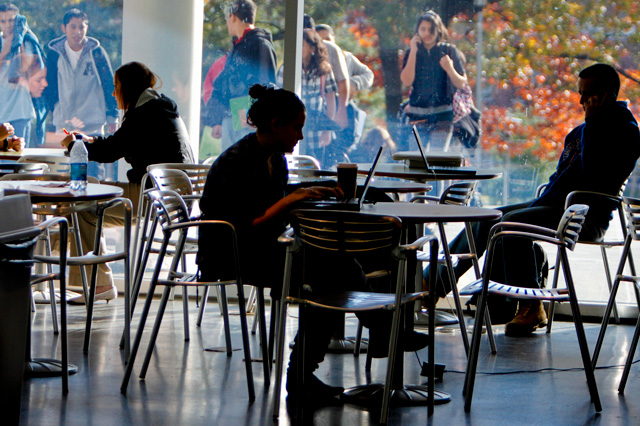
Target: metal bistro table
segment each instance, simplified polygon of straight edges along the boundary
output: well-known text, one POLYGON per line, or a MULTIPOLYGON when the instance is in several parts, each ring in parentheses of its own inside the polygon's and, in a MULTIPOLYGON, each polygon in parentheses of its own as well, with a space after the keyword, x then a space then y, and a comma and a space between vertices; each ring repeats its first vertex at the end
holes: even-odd
MULTIPOLYGON (((378 165, 376 172, 377 176, 412 180, 422 182, 434 182, 446 180, 485 180, 497 178, 502 176, 502 172, 498 172, 494 170, 486 169, 477 169, 475 174, 462 173, 458 174, 453 172, 443 173, 428 172, 423 168, 413 168, 401 163, 386 163, 378 165)), ((358 163, 358 174, 366 174, 372 163, 358 163)))
MULTIPOLYGON (((78 191, 73 191, 67 186, 60 186, 61 182, 51 181, 24 180, 10 181, 0 181, 0 188, 4 189, 7 195, 14 193, 28 193, 33 204, 56 204, 74 205, 80 203, 90 206, 95 202, 121 196, 124 192, 122 188, 111 185, 88 183, 86 190, 78 191)), ((43 358, 31 358, 28 351, 29 360, 25 367, 25 375, 29 377, 52 377, 61 375, 61 362, 55 359, 43 358)), ((77 373, 77 366, 69 364, 69 374, 77 373)))
MULTIPOLYGON (((433 222, 461 222, 491 220, 501 219, 502 212, 494 209, 450 205, 410 203, 396 203, 386 203, 366 204, 360 212, 364 213, 395 216, 402 220, 405 239, 414 237, 408 235, 411 229, 416 225, 433 222)), ((403 385, 403 356, 397 356, 397 365, 393 368, 398 374, 394 374, 393 393, 392 400, 394 404, 402 406, 421 405, 427 405, 427 386, 413 385, 403 385)), ((369 384, 352 388, 345 391, 345 395, 348 401, 360 405, 371 406, 371 398, 380 398, 384 388, 384 384, 369 384)), ((466 348, 468 344, 468 338, 460 304, 459 297, 455 297, 461 331, 466 348)), ((450 402, 450 395, 438 390, 434 396, 436 404, 450 402)), ((446 256, 447 267, 452 267, 450 257, 446 256)), ((407 267, 408 274, 411 274, 411 267, 407 267)), ((457 295, 457 288, 453 285, 453 290, 457 295)), ((407 283, 413 281, 407 279, 407 283)))

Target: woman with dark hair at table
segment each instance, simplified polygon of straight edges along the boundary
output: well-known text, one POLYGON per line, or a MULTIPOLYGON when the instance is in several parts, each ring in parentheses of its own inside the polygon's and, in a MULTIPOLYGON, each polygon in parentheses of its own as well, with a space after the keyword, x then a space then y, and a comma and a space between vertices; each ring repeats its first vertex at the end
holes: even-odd
MULTIPOLYGON (((159 82, 159 77, 143 64, 138 62, 129 62, 116 69, 114 76, 114 96, 120 109, 125 111, 121 127, 112 135, 104 137, 92 137, 82 134, 88 150, 89 160, 104 163, 111 163, 123 158, 133 167, 127 172, 128 183, 115 183, 124 189, 124 197, 131 199, 134 213, 137 209, 141 181, 146 172, 147 166, 160 163, 193 163, 194 159, 185 125, 180 116, 174 101, 155 90, 159 82)), ((117 294, 109 266, 105 264, 99 266, 96 300, 109 300, 115 298, 117 294)), ((82 214, 81 221, 82 244, 85 250, 90 250, 93 246, 95 227, 95 215, 82 214)), ((62 145, 72 150, 76 132, 62 139, 62 145)), ((80 272, 70 275, 70 285, 79 284, 80 272)), ((84 303, 84 296, 70 300, 69 303, 84 303)))
POLYGON ((410 49, 406 52, 400 77, 405 86, 412 87, 408 104, 403 108, 403 114, 409 123, 417 126, 421 137, 429 150, 448 151, 453 129, 453 98, 457 89, 462 89, 467 84, 462 53, 452 44, 448 44, 450 37, 448 31, 439 15, 431 10, 418 17, 415 34, 410 40, 410 49))

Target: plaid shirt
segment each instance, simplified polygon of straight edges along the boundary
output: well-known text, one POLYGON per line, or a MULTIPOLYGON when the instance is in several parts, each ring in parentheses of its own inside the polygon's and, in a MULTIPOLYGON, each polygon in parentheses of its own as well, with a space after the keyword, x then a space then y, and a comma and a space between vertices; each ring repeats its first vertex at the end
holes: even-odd
MULTIPOLYGON (((326 105, 325 98, 328 93, 337 93, 337 84, 334 77, 333 72, 321 77, 317 76, 312 76, 303 69, 301 81, 301 86, 302 100, 307 110, 312 111, 322 112, 326 111, 326 105), (324 93, 321 92, 324 86, 324 93)), ((303 130, 304 138, 303 142, 300 146, 300 153, 306 155, 315 155, 314 151, 320 148, 319 145, 322 132, 313 130, 309 126, 305 126, 303 130)), ((279 86, 283 85, 283 67, 280 67, 277 77, 277 81, 279 86)))

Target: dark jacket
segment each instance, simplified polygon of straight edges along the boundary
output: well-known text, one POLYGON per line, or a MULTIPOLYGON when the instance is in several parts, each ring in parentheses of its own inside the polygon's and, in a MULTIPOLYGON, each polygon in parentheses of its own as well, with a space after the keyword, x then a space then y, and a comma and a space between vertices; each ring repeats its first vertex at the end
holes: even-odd
POLYGON ((139 184, 146 171, 147 166, 160 163, 194 163, 194 158, 185 126, 178 113, 176 104, 166 96, 160 95, 152 89, 147 89, 140 97, 135 108, 130 108, 125 115, 121 126, 113 135, 106 137, 96 137, 94 143, 87 145, 89 160, 105 163, 112 163, 123 157, 133 168, 126 173, 130 182, 139 184))
MULTIPOLYGON (((266 210, 286 195, 288 172, 284 155, 280 153, 270 154, 260 147, 255 133, 251 133, 226 150, 212 166, 208 174, 200 205, 204 220, 223 220, 231 222, 236 229, 240 251, 241 266, 244 280, 253 285, 263 285, 273 287, 280 287, 284 264, 284 246, 276 241, 286 226, 285 221, 275 220, 258 227, 252 226, 253 220, 264 214, 266 210), (269 168, 269 157, 271 157, 271 172, 269 168)), ((226 279, 233 277, 233 258, 229 249, 228 240, 203 227, 200 229, 198 262, 203 278, 207 280, 226 279)))
MULTIPOLYGON (((587 118, 584 123, 572 130, 565 139, 564 148, 557 166, 556 172, 552 174, 544 191, 539 198, 534 201, 530 206, 555 206, 563 209, 566 197, 572 191, 581 190, 605 193, 611 195, 618 195, 620 189, 633 170, 640 153, 640 134, 636 120, 624 102, 617 102, 615 105, 596 116, 587 118)), ((611 216, 612 206, 594 202, 590 207, 586 225, 599 227, 605 231, 611 216)))
POLYGON ((277 61, 275 50, 272 41, 271 35, 268 31, 258 28, 246 32, 243 37, 236 42, 227 56, 225 67, 215 80, 211 97, 206 106, 207 112, 205 116, 209 126, 221 124, 224 117, 230 115, 229 101, 234 98, 248 95, 249 88, 255 84, 275 84, 276 65, 277 61))

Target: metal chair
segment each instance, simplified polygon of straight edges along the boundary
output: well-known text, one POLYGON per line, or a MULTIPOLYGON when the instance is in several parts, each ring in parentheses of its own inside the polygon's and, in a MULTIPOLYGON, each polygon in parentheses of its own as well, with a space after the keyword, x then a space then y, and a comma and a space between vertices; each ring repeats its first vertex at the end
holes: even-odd
POLYGON ((29 154, 21 156, 18 160, 19 163, 42 163, 47 165, 49 169, 48 172, 53 173, 70 174, 70 162, 69 157, 63 156, 47 155, 29 154))
POLYGON ((48 165, 44 163, 19 163, 14 167, 15 173, 41 174, 48 173, 49 169, 48 165))
MULTIPOLYGON (((568 194, 565 203, 565 208, 578 203, 583 203, 589 205, 597 205, 601 206, 608 205, 617 212, 618 224, 623 232, 626 228, 626 225, 623 204, 623 193, 626 186, 626 182, 620 189, 618 196, 614 196, 602 193, 587 191, 574 191, 568 194)), ((606 280, 609 292, 611 295, 613 283, 610 265, 606 251, 614 247, 622 247, 624 244, 624 239, 607 238, 606 233, 604 238, 597 241, 579 240, 578 244, 594 246, 598 246, 600 249, 606 280)), ((555 308, 554 302, 550 300, 547 327, 547 333, 551 332, 555 308)), ((616 324, 620 323, 617 307, 614 300, 612 309, 613 317, 616 324)), ((636 275, 636 271, 634 262, 631 253, 629 253, 629 267, 632 275, 636 275)), ((554 275, 554 279, 552 284, 552 288, 556 288, 558 284, 557 279, 558 275, 554 275)), ((546 185, 542 185, 538 188, 537 195, 538 197, 546 185)), ((635 289, 638 304, 640 307, 640 293, 635 289)), ((556 258, 556 263, 555 268, 557 268, 560 260, 556 258)), ((617 222, 612 218, 611 223, 617 222)))
POLYGON ((566 210, 556 230, 528 224, 511 222, 502 222, 494 225, 491 231, 482 279, 474 282, 462 289, 460 293, 466 295, 480 294, 478 306, 477 321, 473 332, 472 343, 463 391, 465 398, 465 411, 470 411, 472 400, 482 332, 483 319, 486 312, 486 302, 488 294, 497 294, 517 299, 569 302, 570 304, 591 399, 597 413, 602 410, 580 311, 567 255, 567 250, 573 250, 576 244, 589 207, 585 205, 573 205, 566 210), (562 269, 567 287, 563 289, 536 289, 512 286, 495 282, 489 279, 494 256, 501 256, 496 251, 496 242, 503 237, 514 238, 525 238, 557 245, 557 253, 561 267, 555 269, 554 273, 559 274, 562 269))
MULTIPOLYGON (((615 300, 619 288, 619 284, 623 281, 633 283, 637 295, 640 278, 631 267, 631 275, 625 275, 624 271, 627 261, 632 265, 631 248, 631 242, 640 240, 640 199, 627 197, 624 197, 624 206, 627 219, 627 233, 624 241, 623 252, 616 273, 615 278, 608 303, 603 318, 601 327, 595 347, 592 359, 593 366, 595 369, 603 342, 611 312, 615 307, 615 300)), ((629 347, 629 351, 621 379, 618 389, 619 393, 623 394, 625 389, 628 377, 640 335, 640 317, 639 317, 633 338, 629 347)))
MULTIPOLYGON (((388 354, 389 358, 380 417, 381 424, 386 422, 394 377, 394 367, 396 376, 402 373, 396 362, 402 363, 402 353, 396 358, 402 310, 405 305, 429 296, 429 292, 405 293, 406 259, 428 242, 433 253, 438 251, 438 240, 432 236, 423 237, 409 245, 400 245, 402 225, 398 218, 388 216, 366 215, 354 212, 306 210, 297 210, 292 213, 292 229, 281 236, 279 240, 287 245, 287 252, 277 335, 276 385, 273 416, 278 417, 279 411, 284 354, 285 326, 288 304, 297 303, 300 307, 300 323, 304 322, 305 310, 307 306, 344 312, 357 312, 383 310, 393 310, 392 336, 388 354), (304 283, 292 289, 292 267, 294 255, 304 251, 305 262, 314 255, 357 257, 378 256, 392 257, 397 263, 397 274, 392 286, 394 293, 383 293, 344 291, 334 294, 302 296, 298 295, 304 283)), ((429 361, 434 367, 434 323, 433 317, 429 327, 429 361)), ((429 383, 429 413, 433 413, 435 369, 431 369, 429 383)), ((304 324, 299 329, 298 342, 304 349, 304 324)), ((433 301, 431 297, 430 311, 433 315, 433 301)))
MULTIPOLYGON (((153 204, 158 222, 162 227, 163 239, 137 332, 121 387, 121 392, 125 394, 142 337, 145 325, 153 299, 156 287, 160 285, 165 287, 141 372, 139 377, 144 380, 148 368, 171 289, 176 286, 218 286, 235 285, 238 293, 240 315, 249 398, 252 402, 255 398, 249 342, 246 315, 243 302, 244 292, 237 252, 237 242, 234 228, 230 223, 222 221, 206 221, 190 220, 188 212, 188 208, 181 196, 173 191, 153 191, 148 194, 153 204), (229 248, 235 255, 236 279, 231 281, 199 282, 198 277, 178 270, 181 254, 186 244, 188 230, 202 226, 218 227, 227 231, 230 235, 230 239, 227 243, 229 248), (166 278, 161 280, 160 275, 163 261, 173 240, 174 234, 178 234, 174 255, 166 278)), ((228 348, 227 355, 231 355, 228 318, 225 318, 225 336, 228 348)))
MULTIPOLYGON (((70 203, 48 204, 37 205, 33 207, 33 213, 42 216, 70 216, 76 247, 78 253, 84 253, 80 238, 80 230, 75 225, 78 221, 78 213, 84 210, 96 209, 97 222, 95 244, 91 251, 83 255, 70 256, 66 259, 67 265, 79 267, 81 272, 85 297, 88 301, 87 306, 87 315, 83 351, 88 353, 90 338, 95 294, 97 279, 97 264, 123 260, 125 264, 125 326, 123 334, 124 338, 120 346, 125 349, 125 355, 129 354, 130 304, 131 287, 130 282, 130 258, 131 214, 131 201, 126 198, 115 198, 110 200, 95 203, 91 202, 75 204, 70 203), (100 254, 100 246, 105 210, 121 206, 124 210, 124 221, 123 236, 124 246, 122 251, 114 253, 100 254), (86 266, 93 266, 90 282, 87 277, 85 269, 86 266)), ((3 176, 0 180, 15 180, 68 181, 69 176, 60 174, 11 174, 3 176)), ((50 256, 51 250, 51 245, 47 234, 46 252, 42 259, 44 263, 53 264, 59 263, 59 258, 50 256)), ((50 293, 54 326, 54 332, 57 333, 57 324, 54 289, 50 285, 50 293)), ((97 178, 89 177, 90 182, 97 182, 97 178)))

